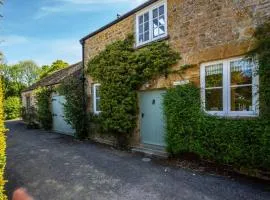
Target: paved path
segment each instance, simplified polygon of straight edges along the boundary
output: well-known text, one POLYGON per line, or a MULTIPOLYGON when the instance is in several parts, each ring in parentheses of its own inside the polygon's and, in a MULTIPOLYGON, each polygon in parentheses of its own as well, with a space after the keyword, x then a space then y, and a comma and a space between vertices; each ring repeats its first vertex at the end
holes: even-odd
POLYGON ((270 193, 263 189, 266 186, 249 183, 233 181, 223 177, 195 174, 191 171, 164 167, 152 162, 143 162, 140 156, 107 148, 87 142, 78 142, 69 137, 53 133, 37 130, 27 130, 23 124, 18 120, 13 122, 8 122, 7 127, 11 130, 8 134, 7 165, 7 176, 9 180, 7 187, 9 194, 14 188, 22 186, 27 188, 36 200, 106 200, 198 200, 270 200, 270 193))

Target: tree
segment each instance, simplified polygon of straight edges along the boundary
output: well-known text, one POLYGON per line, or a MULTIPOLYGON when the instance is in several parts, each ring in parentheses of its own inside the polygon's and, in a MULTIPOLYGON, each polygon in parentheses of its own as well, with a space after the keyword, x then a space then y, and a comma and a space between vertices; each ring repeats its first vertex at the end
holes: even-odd
POLYGON ((27 61, 23 61, 19 62, 17 66, 15 67, 19 68, 18 71, 21 72, 21 82, 27 85, 28 86, 32 85, 38 78, 41 71, 39 67, 35 62, 30 60, 25 60, 27 61))
POLYGON ((66 68, 69 64, 66 62, 62 60, 55 60, 57 61, 53 62, 51 66, 46 65, 42 66, 42 71, 39 77, 41 79, 59 70, 66 68))
POLYGON ((38 78, 41 71, 41 70, 35 62, 29 60, 27 61, 22 61, 17 64, 13 65, 8 65, 4 64, 0 65, 0 70, 4 87, 5 97, 6 98, 10 96, 20 96, 22 90, 27 87, 33 84, 38 78))

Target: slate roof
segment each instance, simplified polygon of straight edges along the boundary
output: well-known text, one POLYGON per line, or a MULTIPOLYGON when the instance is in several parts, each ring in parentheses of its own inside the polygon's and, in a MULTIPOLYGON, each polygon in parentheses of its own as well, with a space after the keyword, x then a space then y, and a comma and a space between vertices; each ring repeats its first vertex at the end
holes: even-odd
POLYGON ((50 86, 58 84, 66 78, 72 76, 79 76, 82 72, 83 68, 82 66, 82 62, 79 62, 68 67, 55 72, 52 74, 46 77, 35 83, 29 87, 22 91, 22 92, 26 92, 34 90, 38 88, 39 87, 50 86))
POLYGON ((81 44, 85 43, 84 42, 84 41, 93 36, 104 30, 105 30, 110 27, 126 18, 141 10, 150 5, 160 0, 149 0, 144 3, 140 5, 134 9, 130 11, 113 21, 104 26, 97 30, 91 33, 84 37, 80 40, 81 44))

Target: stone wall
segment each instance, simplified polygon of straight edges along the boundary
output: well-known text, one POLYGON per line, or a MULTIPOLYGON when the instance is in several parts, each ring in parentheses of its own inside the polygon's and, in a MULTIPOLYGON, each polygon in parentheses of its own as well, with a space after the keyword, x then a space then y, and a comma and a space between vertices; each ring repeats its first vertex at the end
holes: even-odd
MULTIPOLYGON (((168 33, 169 37, 167 40, 171 47, 181 54, 182 60, 176 65, 171 68, 178 71, 184 65, 194 65, 194 67, 187 70, 183 75, 171 74, 167 77, 161 77, 151 81, 140 89, 142 90, 172 87, 173 82, 181 80, 189 80, 199 85, 200 81, 199 72, 200 74, 200 64, 206 62, 234 57, 244 55, 253 48, 254 42, 252 38, 254 31, 257 26, 270 18, 270 0, 177 0, 167 0, 168 14, 168 33)), ((95 35, 85 41, 85 67, 87 62, 112 42, 120 39, 124 39, 126 35, 135 33, 135 23, 136 15, 134 14, 118 23, 95 35)), ((88 82, 89 90, 94 81, 89 77, 88 82)), ((91 92, 88 91, 89 101, 91 98, 91 92)), ((138 134, 135 138, 138 144, 138 134)), ((91 109, 91 103, 88 108, 91 109)))

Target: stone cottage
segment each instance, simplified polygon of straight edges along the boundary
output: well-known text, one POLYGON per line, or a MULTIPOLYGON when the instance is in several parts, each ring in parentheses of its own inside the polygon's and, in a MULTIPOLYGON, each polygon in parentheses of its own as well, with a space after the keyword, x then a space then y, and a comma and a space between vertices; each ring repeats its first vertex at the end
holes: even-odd
MULTIPOLYGON (((168 77, 162 76, 147 83, 138 91, 140 110, 140 115, 138 121, 138 126, 133 135, 132 145, 139 147, 164 146, 164 134, 162 112, 160 107, 162 95, 168 88, 189 82, 193 82, 201 88, 202 105, 207 113, 229 117, 257 117, 259 112, 257 100, 258 78, 254 72, 257 65, 253 62, 245 59, 246 53, 252 49, 254 44, 252 36, 256 27, 270 19, 270 0, 264 0, 192 0, 150 0, 133 10, 81 39, 83 51, 83 65, 85 70, 88 62, 109 44, 115 41, 125 39, 128 34, 134 34, 136 41, 135 48, 139 48, 155 41, 165 40, 175 51, 179 52, 182 58, 177 65, 173 67, 177 71, 184 65, 193 65, 194 67, 187 70, 183 76, 171 73, 168 77), (243 81, 239 82, 233 78, 235 72, 241 72, 243 81), (214 82, 208 81, 214 77, 219 80, 214 82), (154 122, 155 126, 149 126, 154 122)), ((91 78, 87 77, 87 92, 89 110, 96 114, 100 113, 98 92, 100 85, 91 78)), ((98 140, 104 142, 113 142, 111 139, 100 140, 99 136, 94 136, 98 140)))
MULTIPOLYGON (((22 91, 22 105, 24 109, 25 114, 23 115, 27 115, 29 112, 33 112, 33 109, 35 109, 36 105, 35 90, 39 88, 40 87, 50 87, 55 88, 65 80, 65 79, 73 76, 80 77, 82 73, 82 62, 79 62, 68 67, 55 72, 52 74, 40 80, 34 84, 22 91)), ((53 115, 52 117, 53 121, 52 127, 53 131, 70 135, 74 135, 74 130, 72 130, 70 125, 65 121, 64 116, 64 112, 63 103, 65 102, 65 98, 56 93, 53 93, 51 97, 51 111, 53 115)))

